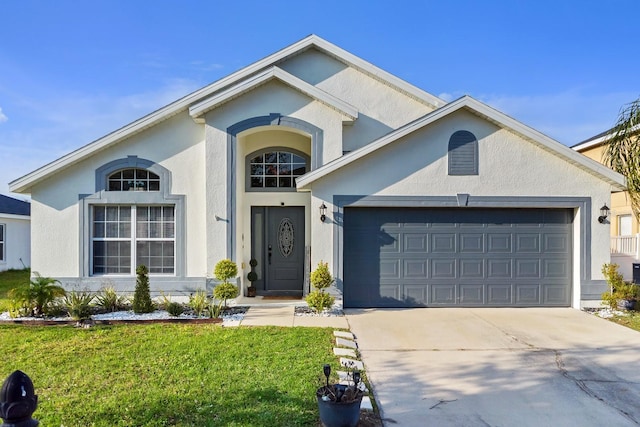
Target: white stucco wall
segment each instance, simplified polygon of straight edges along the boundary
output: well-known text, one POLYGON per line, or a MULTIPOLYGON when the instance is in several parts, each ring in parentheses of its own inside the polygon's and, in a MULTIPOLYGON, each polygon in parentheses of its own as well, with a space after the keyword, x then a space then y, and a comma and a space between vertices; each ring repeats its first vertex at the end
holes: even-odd
MULTIPOLYGON (((333 217, 334 207, 332 203, 334 195, 439 196, 454 196, 459 193, 475 196, 548 197, 590 197, 592 207, 609 202, 611 187, 603 181, 523 139, 511 132, 500 128, 468 112, 460 111, 387 146, 313 183, 312 188, 314 199, 311 206, 318 205, 324 201, 333 217), (471 131, 479 140, 479 176, 448 176, 447 149, 449 138, 457 129, 471 131)), ((596 221, 596 211, 587 218, 591 233, 591 279, 602 279, 601 265, 609 260, 609 228, 596 221)), ((313 263, 321 259, 333 259, 334 242, 333 224, 322 224, 312 221, 313 263)), ((580 291, 580 220, 575 220, 574 225, 574 292, 580 291)), ((579 298, 577 293, 574 297, 574 305, 579 304, 579 298)))
POLYGON ((80 163, 64 169, 32 188, 32 268, 46 276, 65 278, 79 277, 81 268, 81 252, 88 239, 81 232, 84 220, 80 215, 80 195, 94 195, 96 186, 95 179, 96 169, 111 161, 133 156, 152 161, 168 169, 172 176, 171 194, 186 195, 185 208, 187 217, 185 242, 188 253, 185 271, 186 277, 205 277, 207 272, 205 256, 206 242, 203 231, 206 226, 204 143, 204 127, 198 124, 185 112, 133 136, 126 141, 99 152, 80 163))
POLYGON ((4 271, 10 269, 22 269, 31 265, 30 248, 31 244, 30 237, 30 216, 4 214, 0 213, 0 224, 4 225, 4 259, 0 261, 0 271, 4 271))

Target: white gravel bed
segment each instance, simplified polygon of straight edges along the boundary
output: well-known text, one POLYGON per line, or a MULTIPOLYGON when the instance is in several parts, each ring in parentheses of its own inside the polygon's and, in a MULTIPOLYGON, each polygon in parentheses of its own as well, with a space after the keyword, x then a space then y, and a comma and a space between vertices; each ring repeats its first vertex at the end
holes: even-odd
MULTIPOLYGON (((154 320, 177 319, 196 319, 197 317, 191 314, 183 314, 179 316, 171 316, 166 310, 157 310, 151 313, 136 314, 132 311, 122 311, 107 313, 92 315, 91 318, 96 321, 115 320, 154 320)), ((30 317, 20 317, 14 318, 10 317, 8 312, 4 312, 0 314, 0 321, 39 321, 43 320, 52 321, 69 321, 73 319, 67 317, 54 317, 45 319, 30 317)), ((222 316, 223 326, 234 326, 240 323, 244 317, 244 313, 236 313, 222 316)))

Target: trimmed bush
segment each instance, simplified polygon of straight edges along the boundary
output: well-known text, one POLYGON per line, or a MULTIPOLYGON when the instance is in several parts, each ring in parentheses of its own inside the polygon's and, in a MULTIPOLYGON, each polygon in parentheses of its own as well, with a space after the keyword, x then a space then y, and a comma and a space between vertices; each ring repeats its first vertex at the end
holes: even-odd
POLYGON ((146 313, 150 313, 154 311, 155 307, 151 299, 150 294, 148 271, 147 267, 144 265, 139 265, 136 270, 137 275, 135 292, 133 302, 133 311, 137 314, 146 313))
POLYGON ((335 298, 324 291, 333 284, 334 279, 328 268, 328 264, 320 261, 316 269, 310 274, 310 282, 314 289, 314 290, 307 295, 305 299, 309 306, 319 313, 331 307, 335 301, 335 298))

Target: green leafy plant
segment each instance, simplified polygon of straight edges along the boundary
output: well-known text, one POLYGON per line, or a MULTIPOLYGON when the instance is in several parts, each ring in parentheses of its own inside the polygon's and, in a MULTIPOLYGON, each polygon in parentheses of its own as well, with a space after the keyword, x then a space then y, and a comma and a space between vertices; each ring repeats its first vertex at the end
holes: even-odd
POLYGON ((80 321, 91 318, 92 310, 91 304, 94 298, 93 294, 85 291, 81 292, 72 291, 64 297, 63 303, 70 317, 71 317, 75 320, 80 321))
POLYGON ((310 278, 311 285, 313 286, 314 290, 307 295, 305 299, 309 306, 319 313, 331 307, 335 301, 334 297, 325 291, 329 287, 334 283, 334 279, 329 270, 327 263, 320 261, 316 269, 311 273, 310 278))
POLYGON ((215 287, 213 291, 213 296, 218 300, 222 300, 225 307, 228 299, 236 298, 239 294, 239 290, 237 286, 229 282, 229 279, 235 278, 237 275, 237 265, 232 261, 228 259, 224 259, 217 263, 214 269, 214 275, 216 279, 222 282, 215 287))
POLYGON ((619 266, 616 264, 604 264, 602 268, 602 272, 609 286, 609 290, 605 292, 601 295, 602 300, 613 309, 619 306, 619 301, 636 301, 640 295, 640 287, 630 282, 625 282, 622 274, 618 270, 619 266))
POLYGON ((197 317, 201 317, 204 312, 207 308, 209 304, 206 294, 205 290, 199 290, 189 297, 189 305, 194 311, 197 317))
POLYGON ((128 298, 123 295, 118 295, 114 287, 108 286, 101 289, 95 297, 95 305, 100 308, 104 310, 109 312, 113 312, 118 311, 123 309, 127 306, 128 302, 128 298))
POLYGON ((166 296, 162 291, 163 302, 162 305, 165 310, 173 317, 177 317, 184 313, 184 309, 183 305, 177 302, 171 300, 171 296, 166 296))
POLYGON ((209 302, 207 310, 208 310, 209 316, 211 318, 220 318, 223 310, 223 307, 222 302, 218 302, 214 300, 216 299, 211 299, 209 302))
POLYGON ((48 306, 57 298, 66 296, 66 291, 55 283, 61 283, 57 280, 49 277, 42 277, 38 272, 34 272, 34 277, 31 279, 28 287, 15 288, 9 291, 9 295, 12 300, 12 306, 17 307, 25 307, 29 311, 29 315, 44 316, 47 312, 48 306))
POLYGON ((151 299, 150 294, 148 271, 147 267, 144 265, 139 265, 136 270, 137 276, 133 302, 133 311, 137 314, 146 313, 150 313, 154 311, 155 307, 151 299))
POLYGON ((214 275, 216 279, 224 283, 228 283, 230 279, 235 278, 238 272, 236 263, 228 259, 225 259, 220 261, 215 265, 214 270, 214 275))
POLYGON ((239 291, 237 286, 233 284, 226 282, 217 285, 213 290, 213 294, 216 299, 222 301, 224 307, 228 306, 227 305, 227 300, 235 298, 238 296, 239 291))

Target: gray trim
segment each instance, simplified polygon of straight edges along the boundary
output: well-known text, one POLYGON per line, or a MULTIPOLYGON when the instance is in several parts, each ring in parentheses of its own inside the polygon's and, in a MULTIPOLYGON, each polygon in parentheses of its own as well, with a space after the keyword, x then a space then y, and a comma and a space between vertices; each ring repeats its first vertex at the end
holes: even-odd
POLYGON ((286 152, 294 154, 304 158, 306 165, 306 170, 309 171, 310 165, 310 157, 301 151, 288 147, 269 147, 258 150, 248 154, 245 158, 245 192, 295 192, 297 191, 296 187, 286 188, 254 188, 250 186, 250 162, 251 158, 264 153, 274 151, 286 152))
MULTIPOLYGON (((593 280, 591 276, 591 258, 588 251, 591 246, 591 218, 592 202, 590 197, 561 197, 493 196, 468 196, 467 207, 514 208, 558 208, 577 209, 580 217, 580 230, 575 233, 580 235, 580 267, 581 299, 594 299, 602 291, 601 287, 604 281, 600 280, 593 280)), ((333 213, 335 219, 333 232, 336 239, 334 246, 334 275, 338 289, 343 290, 343 222, 344 208, 349 207, 458 207, 458 196, 376 196, 334 195, 333 202, 336 209, 333 213)))
POLYGON ((322 165, 323 130, 303 120, 282 115, 278 113, 272 113, 267 116, 259 116, 243 120, 227 128, 227 216, 228 220, 227 225, 227 259, 235 260, 235 251, 236 247, 235 236, 236 188, 236 180, 235 176, 236 166, 236 157, 237 135, 242 132, 252 128, 263 126, 283 126, 301 130, 310 135, 311 139, 311 171, 322 165))
MULTIPOLYGON (((60 281, 63 287, 67 290, 72 290, 97 292, 106 286, 113 286, 118 292, 129 293, 133 293, 135 288, 136 280, 135 276, 94 276, 90 277, 57 277, 56 279, 60 281)), ((150 289, 153 296, 159 296, 160 291, 171 294, 172 298, 181 294, 188 295, 198 290, 210 290, 209 279, 205 277, 184 277, 150 276, 150 289)))
POLYGON ((170 280, 184 279, 186 272, 186 196, 171 194, 171 171, 149 160, 141 159, 136 156, 129 156, 125 159, 117 159, 102 166, 96 170, 96 188, 101 188, 91 195, 79 194, 79 236, 80 240, 79 261, 79 277, 84 279, 89 278, 100 278, 104 280, 113 280, 122 276, 92 276, 90 267, 91 245, 91 205, 97 205, 118 204, 123 205, 175 205, 175 243, 175 271, 173 276, 151 276, 156 280, 163 278, 170 280), (160 191, 145 192, 139 191, 105 191, 106 179, 110 173, 120 169, 131 167, 143 168, 143 164, 145 169, 149 170, 160 176, 161 182, 160 191))
POLYGON ((134 168, 143 169, 153 172, 160 177, 160 191, 168 194, 171 188, 171 174, 169 170, 158 164, 150 160, 144 159, 134 155, 130 155, 125 158, 113 160, 95 170, 95 191, 98 192, 103 190, 107 191, 107 179, 112 173, 122 169, 134 168))
POLYGON ((5 263, 7 262, 6 257, 6 240, 7 228, 5 223, 0 223, 0 243, 3 245, 0 249, 0 262, 4 264, 5 263))

